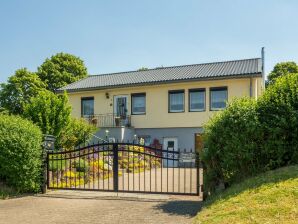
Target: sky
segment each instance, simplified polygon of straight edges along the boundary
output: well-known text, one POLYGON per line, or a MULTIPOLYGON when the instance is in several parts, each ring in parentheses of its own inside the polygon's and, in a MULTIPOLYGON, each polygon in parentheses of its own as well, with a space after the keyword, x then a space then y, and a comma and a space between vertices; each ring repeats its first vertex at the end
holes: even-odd
POLYGON ((168 0, 117 0, 47 0, 8 0, 0 0, 0 82, 5 82, 17 69, 25 67, 32 71, 36 71, 38 66, 42 64, 44 60, 59 52, 69 53, 80 57, 84 62, 90 74, 99 74, 135 70, 141 67, 153 68, 158 67, 252 58, 261 56, 261 47, 265 47, 265 63, 266 73, 270 72, 276 63, 284 61, 298 61, 298 0, 168 0))

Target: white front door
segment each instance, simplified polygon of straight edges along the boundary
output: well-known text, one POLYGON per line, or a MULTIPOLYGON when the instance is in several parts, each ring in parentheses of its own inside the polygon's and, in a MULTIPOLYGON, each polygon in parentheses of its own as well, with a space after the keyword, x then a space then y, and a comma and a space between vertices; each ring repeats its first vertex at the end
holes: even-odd
MULTIPOLYGON (((178 151, 178 139, 176 137, 173 137, 169 138, 164 138, 163 145, 163 150, 174 151, 178 151)), ((171 159, 170 158, 175 158, 174 155, 172 155, 169 153, 169 159, 163 159, 163 167, 178 167, 178 161, 175 161, 171 159)))

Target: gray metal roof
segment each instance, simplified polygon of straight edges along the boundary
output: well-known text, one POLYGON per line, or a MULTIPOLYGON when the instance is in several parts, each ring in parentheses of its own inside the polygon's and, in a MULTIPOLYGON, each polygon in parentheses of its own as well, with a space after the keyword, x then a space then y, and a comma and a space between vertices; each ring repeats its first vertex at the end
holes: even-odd
POLYGON ((143 71, 133 71, 89 76, 83 79, 68 85, 58 90, 61 91, 67 90, 69 92, 97 89, 114 88, 124 86, 145 85, 152 84, 188 81, 197 80, 202 80, 215 79, 245 77, 253 75, 256 76, 260 76, 262 71, 262 62, 260 58, 249 59, 209 63, 177 66, 156 68, 143 71))

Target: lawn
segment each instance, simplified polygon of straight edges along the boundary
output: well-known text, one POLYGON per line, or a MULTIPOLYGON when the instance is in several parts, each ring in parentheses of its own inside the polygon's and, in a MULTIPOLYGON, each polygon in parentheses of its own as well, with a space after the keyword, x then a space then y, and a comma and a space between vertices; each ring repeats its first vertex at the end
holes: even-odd
POLYGON ((194 223, 199 224, 222 223, 220 224, 231 223, 266 223, 270 224, 277 223, 298 223, 298 165, 294 166, 290 166, 267 172, 234 185, 222 192, 212 196, 205 202, 202 211, 198 213, 194 223))

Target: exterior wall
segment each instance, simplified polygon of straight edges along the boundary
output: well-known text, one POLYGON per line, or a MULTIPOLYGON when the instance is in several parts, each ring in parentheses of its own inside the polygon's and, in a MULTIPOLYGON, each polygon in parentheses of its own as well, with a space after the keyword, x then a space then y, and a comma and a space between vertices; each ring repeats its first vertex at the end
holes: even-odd
POLYGON ((90 143, 105 140, 107 140, 105 130, 109 130, 108 138, 115 138, 115 140, 127 142, 133 142, 135 133, 138 137, 145 136, 149 136, 152 143, 154 139, 158 139, 160 144, 163 144, 164 138, 177 138, 178 142, 178 147, 182 150, 186 149, 186 151, 195 150, 195 139, 194 137, 196 133, 202 133, 204 129, 200 128, 152 128, 138 129, 123 127, 118 127, 114 128, 104 128, 100 130, 94 135, 98 137, 93 137, 90 141, 90 143))
POLYGON ((125 142, 130 141, 130 143, 133 139, 135 134, 135 130, 134 128, 122 127, 114 127, 112 128, 103 128, 99 129, 94 135, 97 137, 93 137, 90 141, 91 143, 94 142, 102 141, 103 140, 109 140, 109 138, 114 138, 117 142, 123 141, 125 142), (107 137, 106 134, 106 130, 110 131, 109 132, 107 137), (108 139, 107 138, 108 136, 108 139))
POLYGON ((158 139, 161 145, 162 143, 163 145, 163 139, 166 138, 171 138, 173 137, 178 139, 178 147, 182 150, 187 149, 185 150, 190 151, 190 149, 194 150, 195 146, 195 133, 202 133, 204 129, 200 128, 151 128, 147 129, 136 129, 136 134, 139 136, 149 135, 151 137, 151 141, 155 140, 153 139, 158 139))
POLYGON ((253 78, 252 81, 252 95, 253 93, 252 97, 254 97, 256 99, 263 93, 264 89, 263 83, 264 83, 262 78, 253 78))
POLYGON ((99 90, 69 93, 69 99, 73 109, 71 114, 75 117, 81 117, 81 97, 94 97, 94 114, 105 114, 114 112, 113 100, 114 96, 121 95, 128 95, 128 114, 131 114, 131 93, 146 93, 146 115, 131 115, 132 126, 136 128, 149 128, 198 127, 202 127, 215 112, 216 111, 210 111, 209 98, 210 92, 209 88, 227 86, 228 88, 228 101, 235 97, 250 96, 250 92, 252 92, 252 97, 256 98, 261 94, 262 90, 261 84, 263 79, 261 78, 254 78, 228 79, 204 81, 196 81, 180 83, 150 85, 146 86, 140 86, 99 90), (206 88, 206 111, 200 112, 188 112, 188 90, 193 88, 206 88), (181 113, 168 113, 168 90, 180 90, 185 89, 185 112, 181 113), (252 91, 250 91, 250 83, 252 83, 252 91), (109 99, 106 98, 106 92, 109 96, 109 99))

